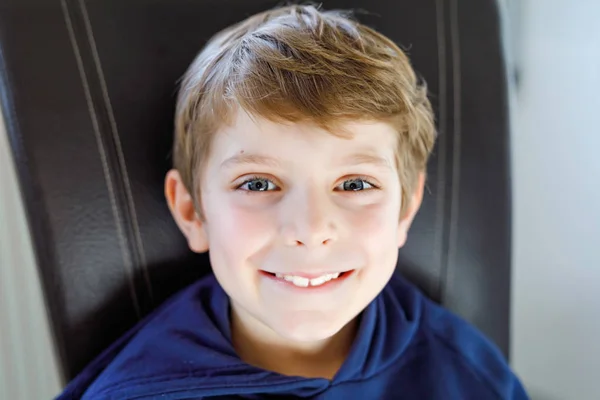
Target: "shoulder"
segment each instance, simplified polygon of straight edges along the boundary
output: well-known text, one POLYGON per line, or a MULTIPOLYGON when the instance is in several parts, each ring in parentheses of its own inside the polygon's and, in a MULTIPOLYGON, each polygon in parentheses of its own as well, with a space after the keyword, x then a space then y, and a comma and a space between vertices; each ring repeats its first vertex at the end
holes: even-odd
POLYGON ((182 353, 187 354, 198 349, 192 346, 185 347, 188 342, 194 343, 194 339, 207 340, 204 335, 217 344, 227 347, 227 339, 221 335, 225 322, 221 312, 225 305, 226 299, 212 273, 173 295, 154 311, 133 327, 95 359, 68 384, 57 400, 76 398, 105 398, 103 393, 126 382, 149 381, 164 377, 186 373, 189 366, 181 361, 177 355, 182 353), (193 338, 185 332, 196 329, 200 338, 193 338))
POLYGON ((520 382, 509 366, 504 356, 497 346, 486 337, 483 333, 463 319, 429 299, 414 286, 402 278, 395 276, 390 283, 392 290, 397 294, 405 312, 409 313, 408 318, 414 318, 418 326, 412 346, 407 352, 407 356, 414 359, 426 357, 431 362, 440 363, 436 367, 437 372, 471 387, 480 386, 482 390, 493 393, 497 399, 528 399, 520 382))

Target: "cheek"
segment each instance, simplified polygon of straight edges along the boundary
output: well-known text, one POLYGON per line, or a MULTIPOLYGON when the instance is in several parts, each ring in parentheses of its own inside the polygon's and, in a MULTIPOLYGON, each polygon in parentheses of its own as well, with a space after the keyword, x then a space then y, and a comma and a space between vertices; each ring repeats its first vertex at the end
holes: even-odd
POLYGON ((398 223, 400 202, 390 198, 390 201, 381 203, 366 207, 360 212, 353 215, 350 223, 352 227, 352 237, 356 244, 356 248, 361 248, 368 261, 368 264, 381 272, 384 271, 391 273, 396 265, 398 254, 398 223))
POLYGON ((399 201, 395 201, 391 198, 390 200, 370 205, 361 209, 360 212, 352 213, 350 219, 350 225, 356 237, 363 241, 374 242, 384 244, 390 242, 394 242, 396 238, 399 218, 399 201))
POLYGON ((209 221, 214 221, 209 228, 209 247, 212 252, 219 251, 222 257, 227 259, 227 263, 233 266, 241 260, 246 259, 266 241, 273 229, 274 219, 265 212, 243 206, 234 198, 224 196, 216 200, 212 209, 216 211, 208 216, 209 221))

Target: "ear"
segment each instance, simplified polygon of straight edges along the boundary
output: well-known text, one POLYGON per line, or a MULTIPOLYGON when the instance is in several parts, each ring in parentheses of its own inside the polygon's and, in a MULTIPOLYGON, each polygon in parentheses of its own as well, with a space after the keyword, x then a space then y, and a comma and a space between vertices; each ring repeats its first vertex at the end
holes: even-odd
POLYGON ((208 251, 208 238, 205 221, 201 220, 196 211, 192 197, 189 193, 184 184, 179 173, 176 169, 172 169, 166 174, 164 191, 167 202, 172 215, 176 223, 186 239, 191 250, 198 253, 202 253, 208 251))
POLYGON ((409 229, 422 203, 425 180, 425 172, 419 173, 417 184, 414 193, 409 197, 407 196, 410 202, 400 219, 398 229, 398 247, 400 248, 404 246, 406 242, 409 229))

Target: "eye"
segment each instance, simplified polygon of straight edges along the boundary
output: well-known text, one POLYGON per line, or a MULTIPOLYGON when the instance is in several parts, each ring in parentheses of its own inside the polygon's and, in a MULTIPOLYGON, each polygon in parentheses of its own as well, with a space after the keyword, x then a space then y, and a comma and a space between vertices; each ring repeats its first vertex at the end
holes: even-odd
POLYGON ((375 188, 375 186, 366 180, 362 178, 353 178, 355 179, 346 180, 340 185, 344 191, 361 191, 375 188))
POLYGON ((243 182, 237 189, 240 189, 246 191, 252 192, 269 191, 276 190, 277 186, 270 180, 265 178, 259 177, 251 177, 243 182))

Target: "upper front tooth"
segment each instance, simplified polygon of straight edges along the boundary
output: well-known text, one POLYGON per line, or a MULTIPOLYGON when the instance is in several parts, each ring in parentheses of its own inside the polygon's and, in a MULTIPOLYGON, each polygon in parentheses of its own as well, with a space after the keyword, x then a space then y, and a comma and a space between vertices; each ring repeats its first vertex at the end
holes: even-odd
POLYGON ((304 287, 308 287, 309 283, 313 286, 317 286, 329 281, 335 279, 339 277, 340 273, 326 274, 316 278, 311 279, 303 277, 279 273, 275 273, 276 277, 292 283, 297 286, 304 287))
POLYGON ((297 286, 306 287, 307 287, 309 283, 309 279, 304 277, 294 276, 293 277, 292 283, 297 286))
POLYGON ((316 286, 321 285, 328 281, 327 276, 329 275, 325 275, 323 276, 309 280, 312 286, 316 286))

